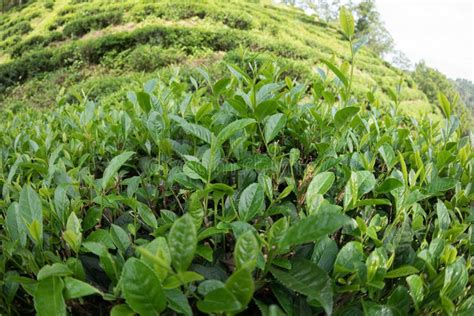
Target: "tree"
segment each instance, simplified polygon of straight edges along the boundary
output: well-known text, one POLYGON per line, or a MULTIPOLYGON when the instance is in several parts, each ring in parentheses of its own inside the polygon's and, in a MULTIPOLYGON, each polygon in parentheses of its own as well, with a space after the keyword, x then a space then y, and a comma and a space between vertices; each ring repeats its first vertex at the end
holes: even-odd
POLYGON ((391 64, 402 70, 407 71, 412 70, 413 65, 409 59, 406 55, 406 54, 399 50, 394 50, 389 54, 390 56, 390 60, 391 64))
POLYGON ((9 9, 15 6, 20 6, 28 1, 24 0, 0 0, 1 2, 1 8, 2 12, 4 12, 9 9))
POLYGON ((377 55, 382 56, 393 50, 394 41, 384 24, 376 7, 374 0, 363 0, 353 8, 357 17, 356 28, 356 33, 359 36, 368 36, 368 45, 377 55))

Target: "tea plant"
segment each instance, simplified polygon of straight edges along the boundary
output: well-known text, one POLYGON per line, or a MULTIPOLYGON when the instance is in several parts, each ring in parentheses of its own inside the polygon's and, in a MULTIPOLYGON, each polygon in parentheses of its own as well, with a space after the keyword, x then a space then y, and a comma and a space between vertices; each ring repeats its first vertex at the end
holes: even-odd
POLYGON ((360 40, 353 39, 353 19, 345 9, 341 13, 342 28, 352 48, 350 62, 341 68, 328 60, 322 61, 329 71, 320 70, 321 79, 306 85, 281 76, 282 71, 275 63, 251 64, 247 70, 228 64, 229 75, 214 81, 203 68, 190 78, 191 89, 177 77, 167 82, 157 79, 146 82, 142 89, 128 93, 127 101, 117 106, 84 100, 81 104, 71 104, 60 98, 57 108, 45 111, 13 107, 1 112, 0 157, 1 314, 65 315, 71 313, 126 315, 189 314, 228 314, 297 315, 330 314, 340 315, 473 314, 474 308, 472 282, 474 157, 471 140, 461 133, 449 99, 439 95, 445 119, 439 122, 410 120, 398 112, 400 89, 391 90, 392 103, 384 104, 372 93, 357 98, 351 91, 352 71, 360 40))

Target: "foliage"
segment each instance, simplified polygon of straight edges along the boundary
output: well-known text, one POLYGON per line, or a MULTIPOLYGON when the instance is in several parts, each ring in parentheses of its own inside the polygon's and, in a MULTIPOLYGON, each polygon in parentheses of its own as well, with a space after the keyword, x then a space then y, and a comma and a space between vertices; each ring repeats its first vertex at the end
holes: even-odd
MULTIPOLYGON (((463 136, 449 100, 441 96, 444 119, 438 122, 428 120, 414 121, 399 112, 399 92, 393 90, 392 100, 386 104, 376 95, 356 96, 350 88, 353 77, 326 59, 320 78, 308 85, 283 76, 275 63, 263 62, 247 71, 228 63, 228 75, 214 79, 204 68, 196 68, 191 78, 191 89, 178 77, 151 80, 127 94, 127 101, 111 104, 82 99, 78 104, 59 97, 58 106, 44 111, 20 106, 7 108, 0 113, 0 237, 0 313, 13 314, 65 315, 69 313, 128 315, 185 314, 279 314, 300 315, 323 314, 431 314, 470 315, 474 307, 471 264, 474 248, 473 207, 474 154, 470 138, 463 136)), ((352 19, 343 11, 341 18, 346 37, 351 39, 352 19)), ((352 69, 359 51, 352 49, 352 69)))
POLYGON ((474 117, 474 84, 470 81, 466 79, 456 79, 454 83, 458 90, 460 95, 461 99, 468 108, 470 111, 473 117, 474 117))
POLYGON ((413 78, 418 87, 425 93, 431 103, 436 104, 440 107, 442 104, 439 100, 439 91, 442 91, 453 104, 454 110, 461 119, 464 131, 472 130, 473 118, 472 114, 466 106, 463 99, 459 100, 459 93, 456 85, 443 74, 435 69, 427 66, 424 62, 420 62, 415 68, 413 72, 413 78))
POLYGON ((113 12, 108 13, 103 13, 93 16, 87 17, 83 17, 72 21, 66 24, 63 29, 63 35, 70 37, 77 36, 81 36, 95 29, 101 29, 113 24, 119 24, 122 20, 122 14, 113 12))
POLYGON ((368 45, 372 51, 381 56, 385 55, 393 51, 394 41, 381 19, 380 15, 376 8, 375 0, 363 0, 354 7, 355 12, 357 16, 356 31, 359 36, 367 36, 368 40, 368 45))

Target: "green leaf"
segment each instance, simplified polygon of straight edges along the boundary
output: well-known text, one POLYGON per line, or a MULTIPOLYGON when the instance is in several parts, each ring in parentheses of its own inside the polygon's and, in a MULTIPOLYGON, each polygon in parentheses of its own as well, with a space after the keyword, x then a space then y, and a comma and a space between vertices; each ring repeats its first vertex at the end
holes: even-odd
POLYGON ((158 237, 146 245, 142 247, 138 247, 137 251, 141 256, 141 260, 147 264, 155 269, 155 271, 161 280, 165 279, 171 269, 171 254, 166 239, 163 237, 158 237))
POLYGON ((240 114, 241 117, 248 117, 251 112, 251 110, 247 105, 245 101, 241 96, 237 95, 232 98, 227 100, 227 104, 229 105, 236 111, 240 114))
POLYGON ((23 222, 19 205, 17 202, 13 202, 9 207, 6 214, 5 225, 9 233, 9 236, 11 240, 19 242, 20 246, 25 247, 27 239, 27 232, 25 224, 23 222))
POLYGON ((285 286, 292 290, 305 295, 310 299, 315 299, 321 304, 327 314, 331 315, 333 307, 333 298, 332 281, 326 272, 310 261, 303 259, 297 258, 292 261, 292 268, 289 272, 271 267, 270 271, 277 280, 285 286))
POLYGON ((334 266, 334 271, 340 273, 351 273, 356 271, 358 264, 364 260, 363 245, 359 242, 354 241, 350 241, 342 247, 337 256, 334 266))
POLYGON ((260 249, 257 239, 252 231, 246 231, 245 233, 238 237, 235 247, 234 252, 234 261, 237 269, 244 267, 244 266, 252 270, 256 267, 257 259, 260 249))
POLYGON ((363 200, 357 201, 356 205, 355 206, 357 207, 371 205, 391 205, 391 201, 387 199, 365 199, 363 200))
POLYGON ((395 178, 388 178, 384 180, 384 181, 380 186, 376 188, 376 192, 379 193, 386 193, 398 188, 403 187, 403 183, 399 180, 395 178))
POLYGON ((126 161, 130 159, 134 154, 135 153, 131 151, 127 151, 113 158, 109 163, 109 164, 105 170, 103 175, 102 182, 102 188, 103 190, 107 189, 107 188, 111 181, 113 177, 115 177, 118 171, 126 161))
POLYGON ((442 92, 438 92, 438 100, 444 115, 445 115, 445 117, 449 119, 451 115, 451 104, 446 96, 442 92))
POLYGON ((385 275, 385 278, 397 278, 407 276, 413 274, 415 274, 419 272, 419 270, 412 266, 409 265, 405 265, 390 271, 385 275))
POLYGON ((134 316, 135 314, 135 313, 128 305, 124 304, 119 304, 121 305, 116 305, 111 309, 110 316, 134 316))
POLYGON ((112 224, 110 230, 110 235, 116 247, 123 253, 125 253, 131 243, 130 238, 128 234, 124 229, 119 226, 112 224))
POLYGON ((75 213, 76 212, 71 212, 71 213, 68 218, 66 226, 66 230, 63 234, 63 238, 71 249, 76 253, 78 253, 81 245, 82 239, 81 226, 80 221, 77 217, 75 213))
POLYGON ((408 315, 408 312, 412 306, 411 305, 411 299, 407 289, 403 286, 400 285, 394 290, 387 301, 387 305, 390 306, 394 316, 401 316, 408 315))
POLYGON ((241 119, 233 122, 224 127, 221 131, 217 136, 217 141, 219 145, 222 145, 225 141, 231 137, 236 133, 239 131, 241 131, 246 127, 251 124, 255 123, 255 119, 241 119))
POLYGON ((389 144, 385 143, 378 149, 378 151, 382 157, 385 163, 388 167, 390 169, 396 164, 397 160, 396 154, 395 153, 393 149, 389 144))
POLYGON ((460 257, 453 263, 447 266, 445 271, 443 287, 441 291, 441 294, 453 300, 461 296, 465 289, 469 281, 469 275, 468 270, 466 266, 466 262, 464 258, 460 257))
POLYGON ((334 173, 330 172, 323 172, 314 176, 308 187, 305 200, 307 205, 308 209, 312 210, 314 208, 319 196, 324 194, 330 189, 334 182, 335 178, 334 173))
POLYGON ((170 308, 179 313, 188 316, 192 316, 193 314, 191 307, 189 304, 188 299, 179 289, 168 289, 170 290, 165 290, 166 297, 168 301, 169 308, 170 308))
POLYGON ((268 243, 273 246, 278 246, 280 242, 285 235, 289 225, 288 221, 286 217, 282 217, 273 224, 270 229, 268 235, 268 243))
POLYGON ((446 230, 449 228, 451 221, 450 217, 449 212, 445 205, 442 201, 438 200, 437 204, 436 205, 436 210, 439 226, 441 230, 446 230))
POLYGON ((236 311, 241 310, 242 306, 236 297, 227 288, 223 287, 224 288, 218 288, 208 293, 202 301, 198 301, 197 306, 199 310, 205 313, 220 313, 236 311))
POLYGON ((411 275, 406 278, 406 281, 408 285, 410 290, 410 294, 413 300, 418 307, 420 303, 421 303, 424 297, 424 286, 423 279, 418 275, 411 275))
POLYGON ((64 284, 60 277, 48 277, 38 282, 33 296, 35 309, 38 316, 48 316, 53 315, 58 316, 67 315, 66 310, 66 306, 62 292, 64 288, 64 284))
POLYGON ((202 180, 203 182, 207 182, 208 172, 208 171, 200 162, 194 161, 188 161, 184 164, 183 169, 183 173, 188 177, 192 179, 198 180, 202 180))
POLYGON ((212 291, 219 288, 224 288, 225 286, 226 285, 222 282, 218 280, 210 279, 211 280, 206 280, 200 283, 198 287, 198 293, 203 296, 205 296, 212 291))
POLYGON ((152 211, 146 204, 142 203, 138 203, 137 208, 139 216, 141 217, 144 223, 154 229, 158 227, 156 218, 152 211))
POLYGON ((168 242, 171 253, 173 267, 178 271, 186 271, 193 259, 197 243, 197 232, 191 216, 189 214, 185 214, 174 222, 168 236, 168 242))
POLYGON ((258 122, 262 122, 266 117, 272 114, 277 110, 278 106, 278 102, 275 100, 266 100, 268 101, 264 101, 257 105, 257 107, 255 110, 255 118, 256 118, 258 122))
POLYGON ((35 243, 40 243, 42 238, 43 230, 43 225, 42 204, 41 200, 38 194, 34 191, 30 185, 25 185, 22 189, 20 193, 19 206, 22 218, 27 227, 33 225, 36 221, 36 227, 34 236, 30 233, 33 231, 29 228, 30 236, 35 243))
POLYGON ((344 225, 350 223, 350 219, 345 215, 332 212, 328 212, 323 210, 315 214, 302 219, 290 227, 280 243, 280 247, 292 246, 295 245, 310 242, 315 242, 327 235, 333 233, 344 225))
POLYGON ((250 81, 250 79, 246 73, 237 66, 232 64, 226 64, 227 67, 234 77, 238 79, 239 81, 243 79, 246 81, 250 81))
POLYGON ((240 160, 239 165, 243 168, 248 169, 255 170, 259 172, 271 169, 272 167, 272 161, 268 156, 264 155, 250 155, 250 156, 243 158, 245 159, 240 160))
POLYGON ((157 315, 166 308, 166 299, 161 284, 160 280, 153 270, 141 261, 135 258, 131 258, 126 261, 123 267, 121 278, 122 291, 127 303, 133 310, 141 315, 157 315))
POLYGON ((202 257, 208 261, 211 262, 213 261, 213 250, 210 246, 206 245, 201 245, 199 244, 197 245, 196 254, 202 257))
POLYGON ((360 111, 360 107, 358 106, 349 106, 341 109, 337 111, 334 117, 334 122, 336 129, 340 129, 349 124, 354 116, 360 111))
MULTIPOLYGON (((364 35, 360 37, 353 45, 352 51, 354 55, 363 47, 368 44, 369 38, 367 35, 364 35)), ((374 102, 372 101, 371 101, 372 103, 374 102)))
POLYGON ((252 270, 244 266, 233 273, 226 282, 225 287, 227 289, 235 296, 242 306, 242 308, 245 308, 253 297, 254 288, 254 282, 252 276, 252 270))
POLYGON ((355 29, 354 24, 354 19, 351 13, 346 7, 342 6, 340 9, 339 14, 339 20, 341 28, 343 32, 347 37, 349 39, 351 39, 354 34, 355 29))
POLYGON ((213 143, 212 142, 213 136, 214 136, 211 131, 205 127, 197 124, 187 122, 186 120, 180 117, 176 116, 171 116, 171 118, 175 121, 180 124, 180 125, 186 133, 194 136, 200 139, 209 144, 213 143))
POLYGON ((136 93, 136 97, 138 105, 140 106, 145 113, 149 113, 151 109, 151 98, 149 94, 143 91, 141 91, 136 93))
POLYGON ((285 125, 287 120, 287 119, 285 115, 281 113, 277 113, 267 118, 264 128, 264 134, 265 142, 268 143, 275 138, 285 125))
POLYGON ((321 268, 328 273, 333 269, 333 266, 339 250, 336 242, 332 239, 328 237, 324 237, 315 245, 311 259, 312 262, 316 264, 321 268))
POLYGON ((100 291, 94 287, 84 282, 67 276, 64 280, 65 289, 64 290, 64 295, 65 299, 73 299, 82 297, 90 295, 97 294, 101 295, 100 291))
POLYGON ((261 186, 257 183, 253 183, 246 188, 241 194, 239 201, 238 208, 240 219, 247 222, 251 220, 262 212, 264 205, 264 192, 261 186))
POLYGON ((72 275, 72 271, 64 264, 60 263, 55 263, 51 265, 46 265, 41 268, 37 275, 37 280, 41 281, 47 278, 55 276, 57 277, 68 276, 72 275))
POLYGON ((428 185, 427 188, 427 192, 432 195, 435 195, 441 192, 443 192, 447 191, 452 188, 459 182, 455 179, 449 178, 445 177, 447 178, 436 178, 431 181, 428 185))
POLYGON ((329 61, 324 59, 320 59, 320 61, 326 65, 339 79, 344 85, 346 87, 348 87, 349 83, 348 80, 344 74, 333 64, 329 61))
POLYGON ((174 274, 165 279, 163 283, 163 288, 168 289, 172 289, 177 288, 183 285, 188 285, 186 284, 198 281, 201 281, 205 278, 203 276, 195 272, 191 271, 186 271, 182 272, 178 272, 175 276, 174 274))
POLYGON ((351 172, 351 176, 345 187, 344 196, 344 209, 348 210, 356 206, 357 200, 365 194, 369 192, 374 188, 376 181, 374 175, 370 171, 365 170, 361 171, 355 171, 351 172))

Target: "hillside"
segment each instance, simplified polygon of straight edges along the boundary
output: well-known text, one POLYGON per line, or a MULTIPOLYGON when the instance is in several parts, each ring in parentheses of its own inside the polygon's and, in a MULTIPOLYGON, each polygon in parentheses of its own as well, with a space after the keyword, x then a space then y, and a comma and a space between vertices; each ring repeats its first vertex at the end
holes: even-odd
MULTIPOLYGON (((62 92, 62 86, 75 95, 84 93, 92 98, 109 95, 111 99, 129 89, 132 82, 162 75, 169 76, 177 71, 178 65, 183 78, 195 66, 208 67, 210 73, 221 73, 226 68, 221 61, 237 64, 245 68, 250 61, 271 57, 287 71, 283 73, 307 82, 319 77, 315 68, 323 66, 318 62, 320 58, 333 59, 337 65, 349 58, 349 51, 343 41, 343 36, 335 26, 326 24, 295 9, 242 1, 166 1, 154 2, 130 0, 124 1, 62 1, 31 1, 19 8, 15 8, 0 16, 0 91, 3 96, 2 104, 23 103, 36 106, 51 106, 62 92)), ((400 80, 402 73, 366 50, 362 49, 356 64, 354 90, 361 95, 376 88, 379 94, 384 95, 388 87, 394 87, 400 80)), ((436 111, 428 102, 423 93, 416 89, 412 80, 404 76, 401 94, 402 108, 415 116, 436 111)))

